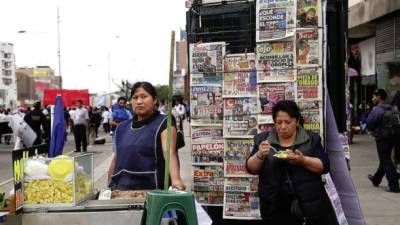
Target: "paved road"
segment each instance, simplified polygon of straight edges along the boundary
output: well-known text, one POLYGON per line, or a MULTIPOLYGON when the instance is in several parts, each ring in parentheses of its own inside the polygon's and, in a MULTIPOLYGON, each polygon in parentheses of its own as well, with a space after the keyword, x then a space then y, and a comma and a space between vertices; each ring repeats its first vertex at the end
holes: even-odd
POLYGON ((369 135, 356 135, 354 138, 354 144, 350 146, 351 156, 350 164, 351 166, 351 173, 358 195, 364 217, 367 225, 400 225, 400 193, 391 193, 386 191, 388 188, 386 179, 384 177, 382 184, 378 187, 374 187, 367 178, 367 173, 374 173, 378 166, 378 158, 374 141, 369 135))

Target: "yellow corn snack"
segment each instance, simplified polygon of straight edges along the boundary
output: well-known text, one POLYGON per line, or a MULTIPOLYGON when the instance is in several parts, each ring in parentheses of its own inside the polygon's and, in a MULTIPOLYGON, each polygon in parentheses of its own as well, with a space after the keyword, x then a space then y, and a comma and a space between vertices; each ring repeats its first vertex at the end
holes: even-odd
POLYGON ((25 183, 24 189, 25 203, 28 204, 35 204, 56 203, 73 203, 72 183, 63 181, 53 180, 33 180, 30 182, 25 183))
POLYGON ((272 156, 279 158, 280 159, 285 159, 289 156, 287 155, 292 152, 290 149, 288 149, 284 151, 279 151, 272 156))

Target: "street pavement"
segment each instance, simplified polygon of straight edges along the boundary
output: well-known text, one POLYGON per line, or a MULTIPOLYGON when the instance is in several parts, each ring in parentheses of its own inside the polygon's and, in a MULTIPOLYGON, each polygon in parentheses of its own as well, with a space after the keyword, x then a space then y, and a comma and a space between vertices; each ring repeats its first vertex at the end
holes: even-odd
MULTIPOLYGON (((386 191, 388 188, 386 178, 379 187, 374 187, 367 178, 367 173, 373 173, 378 166, 378 159, 374 139, 365 134, 363 135, 355 135, 353 139, 353 143, 350 147, 351 156, 350 161, 351 173, 358 195, 364 217, 367 225, 400 225, 400 193, 391 193, 386 191)), ((106 136, 106 145, 94 145, 89 147, 88 151, 94 153, 94 170, 95 187, 99 190, 107 188, 107 172, 109 164, 112 158, 111 137, 107 134, 100 132, 100 136, 106 136)), ((193 169, 191 165, 190 154, 190 137, 189 126, 186 121, 184 124, 186 146, 179 150, 179 154, 181 166, 181 176, 184 182, 190 191, 192 184, 193 169)), ((11 147, 0 143, 0 183, 12 177, 11 158, 11 147)), ((69 152, 74 150, 73 136, 69 135, 67 144, 64 149, 64 153, 69 152)), ((6 191, 10 190, 12 182, 2 187, 6 191)))
POLYGON ((386 177, 379 187, 374 187, 372 184, 367 178, 368 173, 373 174, 378 167, 378 161, 379 163, 374 140, 371 136, 365 134, 363 135, 355 135, 353 139, 353 143, 350 147, 351 159, 350 157, 351 174, 359 199, 364 217, 367 225, 400 225, 400 193, 393 193, 387 192, 388 189, 386 177))

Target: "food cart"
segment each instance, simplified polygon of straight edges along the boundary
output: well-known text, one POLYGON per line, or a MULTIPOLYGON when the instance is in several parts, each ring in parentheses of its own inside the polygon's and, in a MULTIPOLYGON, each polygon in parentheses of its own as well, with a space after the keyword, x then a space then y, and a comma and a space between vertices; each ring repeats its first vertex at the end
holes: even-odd
POLYGON ((23 210, 23 212, 17 215, 8 215, 7 220, 7 224, 12 225, 35 225, 39 224, 43 225, 64 224, 62 225, 75 224, 88 224, 105 225, 109 224, 118 225, 127 225, 125 224, 140 225, 144 203, 139 203, 132 199, 112 199, 110 200, 87 200, 76 206, 51 208, 40 208, 28 210, 23 210))
POLYGON ((134 224, 140 224, 146 197, 146 191, 109 191, 108 199, 102 200, 97 200, 98 194, 93 188, 93 154, 89 153, 83 154, 78 154, 71 157, 63 156, 52 158, 43 157, 47 152, 47 145, 41 145, 13 151, 14 180, 15 198, 15 213, 7 214, 7 224, 13 225, 62 224, 134 224))

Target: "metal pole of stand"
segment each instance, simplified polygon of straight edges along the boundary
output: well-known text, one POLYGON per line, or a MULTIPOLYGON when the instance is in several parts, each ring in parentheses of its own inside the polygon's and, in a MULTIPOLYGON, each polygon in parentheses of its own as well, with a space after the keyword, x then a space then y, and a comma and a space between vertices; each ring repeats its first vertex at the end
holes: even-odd
POLYGON ((164 190, 168 190, 169 186, 169 175, 170 153, 171 131, 171 123, 172 119, 171 115, 172 107, 172 103, 173 81, 173 69, 174 63, 175 35, 175 31, 171 31, 171 38, 170 59, 169 78, 168 97, 168 101, 167 122, 167 146, 165 158, 165 164, 164 185, 164 190))

